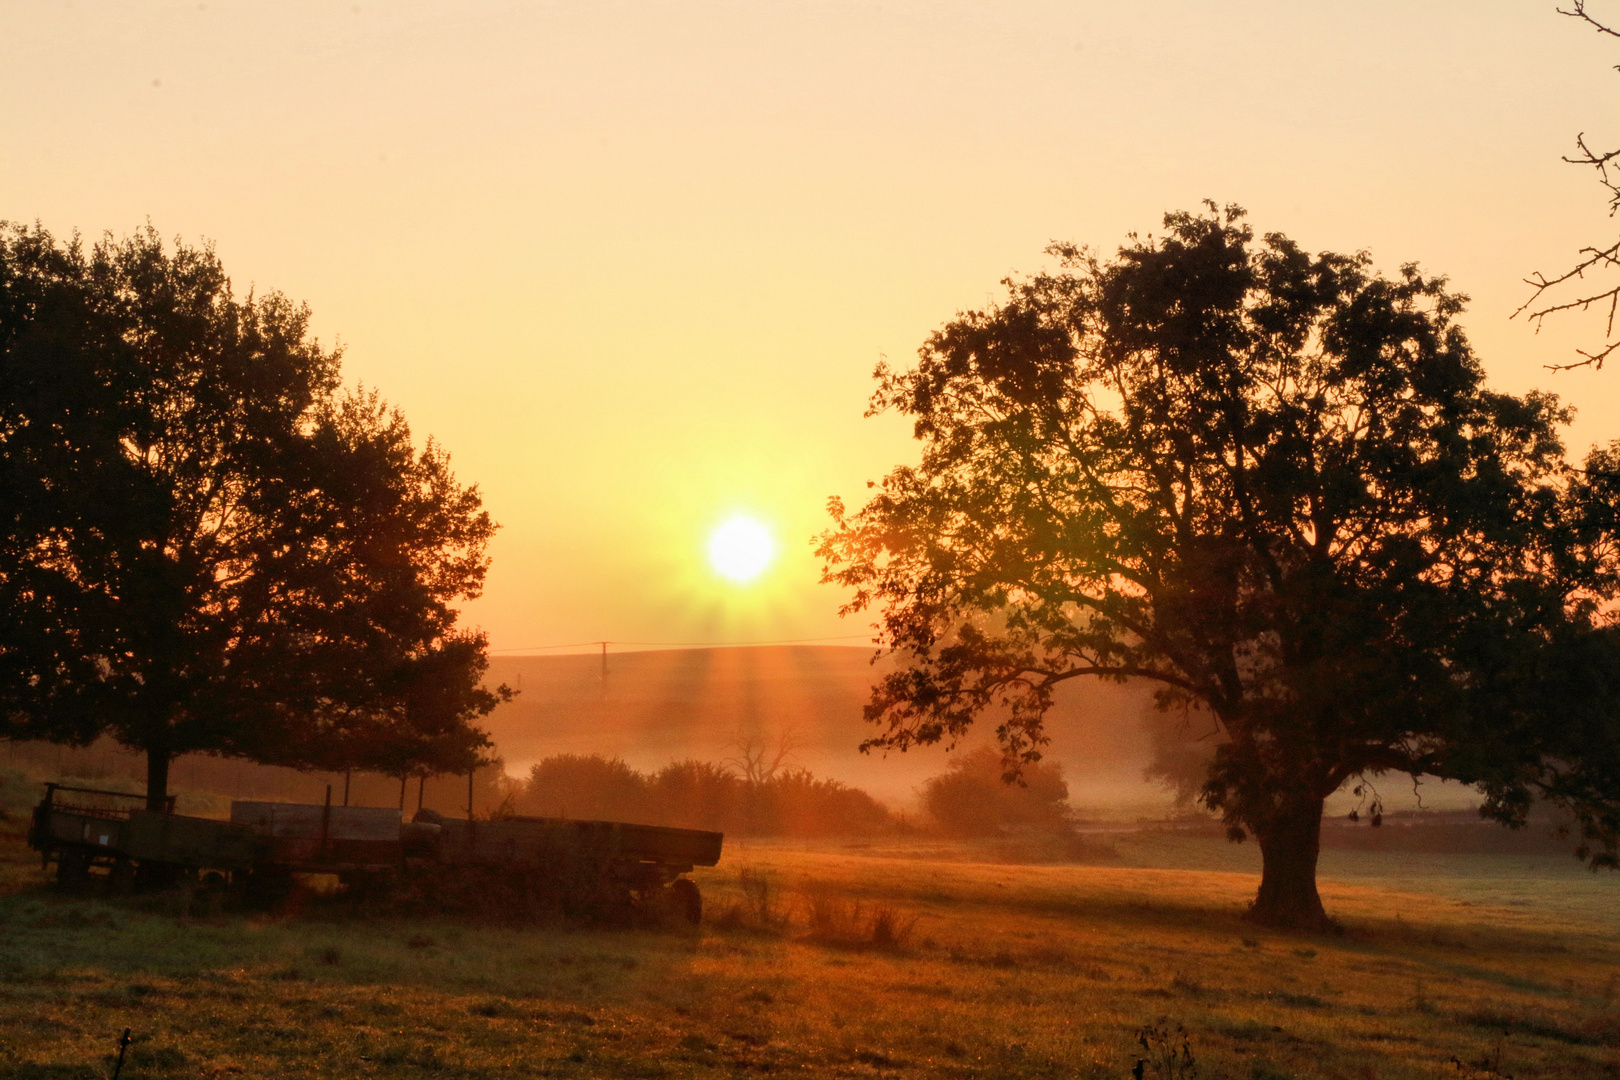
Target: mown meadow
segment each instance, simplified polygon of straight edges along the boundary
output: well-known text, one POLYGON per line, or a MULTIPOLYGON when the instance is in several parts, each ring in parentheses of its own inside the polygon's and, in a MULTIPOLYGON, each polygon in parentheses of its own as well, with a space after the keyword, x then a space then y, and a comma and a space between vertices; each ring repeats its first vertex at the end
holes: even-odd
POLYGON ((777 842, 731 843, 719 867, 699 874, 709 912, 702 929, 541 926, 368 915, 339 900, 312 898, 300 908, 271 914, 190 910, 175 897, 65 898, 49 890, 15 819, 0 827, 0 1076, 106 1078, 123 1029, 133 1031, 123 1077, 656 1077, 774 1075, 877 1077, 1127 1077, 1142 1057, 1145 1075, 1240 1078, 1611 1077, 1620 1075, 1620 948, 1612 882, 1570 867, 1489 856, 1430 857, 1401 890, 1399 866, 1360 856, 1327 867, 1324 895, 1345 926, 1342 936, 1304 937, 1257 931, 1239 918, 1255 881, 1242 852, 1197 835, 1122 838, 1114 865, 1008 865, 972 861, 972 851, 920 843, 865 847, 777 842))

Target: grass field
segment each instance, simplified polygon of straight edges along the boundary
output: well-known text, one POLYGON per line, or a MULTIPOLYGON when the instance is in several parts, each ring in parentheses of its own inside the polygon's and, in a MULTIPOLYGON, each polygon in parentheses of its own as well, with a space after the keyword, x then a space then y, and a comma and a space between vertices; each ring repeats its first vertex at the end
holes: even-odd
POLYGON ((1255 885, 1250 850, 1195 836, 1148 834, 1120 842, 1123 865, 1025 866, 974 863, 922 845, 851 848, 732 841, 719 868, 699 873, 710 916, 701 932, 466 925, 447 920, 368 919, 318 902, 297 915, 186 915, 158 900, 67 899, 48 891, 15 821, 0 827, 0 1076, 107 1077, 121 1030, 135 1033, 123 1076, 405 1077, 805 1075, 879 1077, 1126 1077, 1141 1053, 1139 1028, 1183 1029, 1199 1078, 1620 1077, 1620 881, 1524 857, 1426 856, 1409 864, 1344 852, 1327 859, 1323 893, 1347 932, 1330 940, 1257 932, 1238 918, 1255 885))

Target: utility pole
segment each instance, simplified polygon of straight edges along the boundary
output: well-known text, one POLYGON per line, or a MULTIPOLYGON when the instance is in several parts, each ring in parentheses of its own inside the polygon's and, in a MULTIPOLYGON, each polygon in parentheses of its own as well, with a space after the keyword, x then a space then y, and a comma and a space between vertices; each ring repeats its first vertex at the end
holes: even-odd
POLYGON ((608 641, 601 641, 601 663, 600 676, 602 681, 605 682, 608 673, 607 666, 607 655, 608 641))

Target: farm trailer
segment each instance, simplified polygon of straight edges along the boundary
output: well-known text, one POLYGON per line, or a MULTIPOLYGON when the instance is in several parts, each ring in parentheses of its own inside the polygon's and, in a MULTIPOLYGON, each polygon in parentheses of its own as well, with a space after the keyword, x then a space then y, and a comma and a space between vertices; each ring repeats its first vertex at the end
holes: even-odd
POLYGON ((696 884, 684 876, 695 867, 717 864, 724 840, 721 833, 625 823, 525 817, 496 820, 448 819, 426 810, 407 823, 396 809, 234 800, 229 821, 175 814, 172 799, 164 813, 145 810, 143 796, 50 784, 34 812, 28 839, 46 867, 56 862, 58 883, 69 889, 87 887, 103 870, 115 892, 188 880, 209 886, 247 885, 275 894, 290 885, 295 874, 329 874, 370 891, 386 890, 409 879, 449 893, 458 882, 479 889, 495 885, 519 898, 551 901, 568 911, 587 913, 667 907, 694 923, 701 919, 701 897, 696 884))

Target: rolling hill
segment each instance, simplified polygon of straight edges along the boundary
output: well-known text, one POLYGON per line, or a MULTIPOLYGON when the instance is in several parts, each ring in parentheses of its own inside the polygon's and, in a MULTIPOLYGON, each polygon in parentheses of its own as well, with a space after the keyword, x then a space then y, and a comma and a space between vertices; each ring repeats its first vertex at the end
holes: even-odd
MULTIPOLYGON (((515 701, 499 708, 486 721, 511 774, 522 776, 533 762, 554 753, 599 753, 619 757, 644 770, 687 756, 718 761, 732 755, 742 737, 777 746, 785 736, 795 745, 793 760, 820 775, 844 780, 898 807, 910 802, 917 784, 948 765, 944 748, 934 747, 886 757, 858 753, 859 742, 878 730, 861 718, 875 672, 868 647, 776 646, 609 653, 605 678, 599 655, 494 657, 488 679, 520 691, 515 701)), ((1047 757, 1064 765, 1075 805, 1166 802, 1164 789, 1141 779, 1151 754, 1143 716, 1150 702, 1147 688, 1086 680, 1065 687, 1049 720, 1052 740, 1047 757)), ((993 738, 993 722, 972 734, 973 744, 993 738)))

